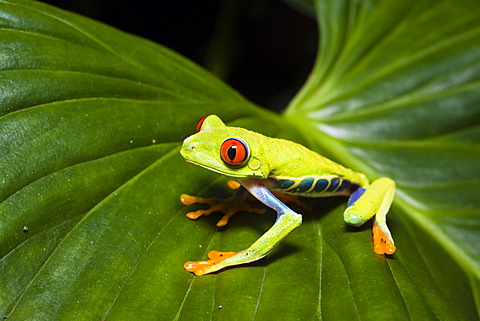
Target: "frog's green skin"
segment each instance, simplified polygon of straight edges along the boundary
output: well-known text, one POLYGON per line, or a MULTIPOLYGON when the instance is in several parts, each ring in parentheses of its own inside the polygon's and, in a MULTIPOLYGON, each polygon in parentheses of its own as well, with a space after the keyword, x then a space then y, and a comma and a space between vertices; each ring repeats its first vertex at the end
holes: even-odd
POLYGON ((302 223, 302 217, 284 204, 269 191, 273 191, 308 197, 321 197, 341 195, 350 196, 349 204, 344 213, 344 219, 347 224, 359 226, 375 216, 374 231, 374 251, 380 254, 393 254, 395 248, 393 240, 386 224, 386 215, 393 200, 395 185, 394 181, 388 178, 380 178, 370 183, 364 175, 344 167, 294 142, 269 137, 241 128, 226 126, 215 114, 205 118, 198 132, 185 140, 180 153, 187 161, 224 175, 237 181, 260 201, 277 212, 277 219, 274 225, 248 249, 238 252, 220 252, 212 251, 209 255, 211 260, 186 263, 185 268, 198 275, 210 273, 226 267, 255 261, 265 256, 286 236, 302 223), (240 139, 244 145, 248 146, 248 154, 245 161, 238 165, 230 165, 222 158, 220 150, 224 142, 231 138, 240 139))

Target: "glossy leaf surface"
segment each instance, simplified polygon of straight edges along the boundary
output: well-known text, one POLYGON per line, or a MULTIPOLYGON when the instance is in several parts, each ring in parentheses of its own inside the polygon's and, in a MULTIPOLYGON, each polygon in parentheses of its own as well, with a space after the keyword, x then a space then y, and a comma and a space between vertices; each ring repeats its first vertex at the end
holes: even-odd
POLYGON ((478 98, 480 11, 476 2, 422 1, 319 1, 315 4, 321 35, 320 57, 309 81, 281 118, 256 107, 205 71, 164 48, 81 17, 36 2, 0 0, 0 309, 11 320, 200 320, 223 319, 239 320, 376 319, 478 320, 480 284, 480 233, 479 202, 480 167, 478 98), (298 140, 373 178, 388 175, 397 181, 399 190, 388 220, 399 250, 390 260, 372 253, 369 226, 359 229, 347 228, 341 219, 345 199, 312 200, 313 212, 304 214, 304 222, 270 257, 253 264, 197 278, 181 269, 184 261, 204 258, 210 249, 239 250, 253 243, 274 221, 273 212, 262 216, 246 214, 233 217, 227 229, 214 228, 218 215, 190 222, 184 215, 188 210, 179 203, 179 194, 212 195, 224 192, 222 177, 184 162, 178 152, 182 140, 195 130, 196 121, 207 114, 218 114, 224 121, 268 134, 298 140))
POLYGON ((388 176, 394 178, 398 185, 397 201, 390 217, 399 250, 394 260, 389 260, 390 273, 396 282, 396 290, 403 297, 395 306, 404 301, 404 317, 417 318, 422 306, 431 318, 448 319, 478 319, 478 281, 480 277, 480 252, 477 245, 480 240, 480 199, 478 195, 480 184, 480 135, 480 68, 480 31, 478 3, 471 1, 453 4, 448 1, 404 1, 400 2, 364 1, 318 1, 317 12, 323 37, 320 47, 321 54, 309 82, 290 105, 287 113, 306 132, 314 130, 323 135, 312 136, 312 144, 319 144, 344 163, 368 173, 371 177, 388 176))

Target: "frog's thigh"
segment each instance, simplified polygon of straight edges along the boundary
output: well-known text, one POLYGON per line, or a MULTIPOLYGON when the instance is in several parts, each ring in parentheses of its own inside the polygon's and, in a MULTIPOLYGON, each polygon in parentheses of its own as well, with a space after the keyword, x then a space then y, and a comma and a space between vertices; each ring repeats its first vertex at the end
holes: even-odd
POLYGON ((370 219, 376 214, 376 222, 384 224, 386 215, 393 200, 395 189, 395 185, 394 181, 388 178, 379 178, 373 182, 367 189, 359 188, 351 197, 347 208, 344 213, 344 219, 347 224, 355 226, 360 226, 370 219))

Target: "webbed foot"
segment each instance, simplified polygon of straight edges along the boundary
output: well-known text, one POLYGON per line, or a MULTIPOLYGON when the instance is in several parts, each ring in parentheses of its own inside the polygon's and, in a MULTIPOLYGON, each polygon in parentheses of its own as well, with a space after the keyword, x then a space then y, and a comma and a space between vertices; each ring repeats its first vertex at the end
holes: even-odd
POLYGON ((191 205, 197 203, 202 204, 206 204, 211 207, 207 209, 202 209, 190 212, 186 214, 187 217, 194 220, 199 218, 200 216, 205 215, 205 216, 217 211, 225 213, 222 218, 216 224, 218 227, 227 225, 230 218, 236 213, 242 211, 263 214, 266 212, 266 208, 256 208, 251 205, 247 203, 242 199, 234 198, 225 200, 210 198, 204 198, 192 196, 186 194, 182 194, 180 198, 181 202, 185 205, 191 205))
POLYGON ((203 261, 189 261, 184 264, 184 269, 189 272, 193 272, 196 275, 203 275, 214 271, 209 271, 210 268, 215 265, 226 259, 235 255, 240 252, 229 252, 209 251, 208 256, 209 260, 203 261))
POLYGON ((396 248, 391 237, 388 236, 376 222, 374 222, 372 231, 373 235, 374 247, 374 252, 378 254, 389 254, 389 255, 393 254, 396 250, 396 248))

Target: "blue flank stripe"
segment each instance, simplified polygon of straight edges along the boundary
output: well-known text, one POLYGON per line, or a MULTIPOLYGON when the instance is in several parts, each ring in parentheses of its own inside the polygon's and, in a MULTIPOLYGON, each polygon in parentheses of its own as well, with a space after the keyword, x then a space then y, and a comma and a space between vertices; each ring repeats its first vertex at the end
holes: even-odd
POLYGON ((301 181, 293 179, 273 179, 274 184, 274 188, 289 193, 303 194, 312 193, 320 194, 323 193, 335 193, 346 192, 347 195, 361 188, 357 185, 348 180, 339 177, 325 178, 320 178, 313 176, 315 177, 307 177, 301 180, 301 181))
POLYGON ((310 189, 311 188, 314 181, 314 179, 313 177, 309 177, 304 179, 298 184, 298 186, 291 190, 289 190, 289 192, 296 193, 304 193, 310 189))
POLYGON ((295 181, 292 180, 280 179, 279 180, 275 179, 274 181, 277 188, 284 190, 286 190, 295 184, 295 181))
POLYGON ((321 193, 322 192, 326 189, 329 184, 329 181, 326 179, 319 179, 315 185, 313 192, 317 193, 321 193))
POLYGON ((335 177, 330 180, 330 185, 327 190, 327 192, 335 192, 338 187, 340 183, 340 179, 335 177))

